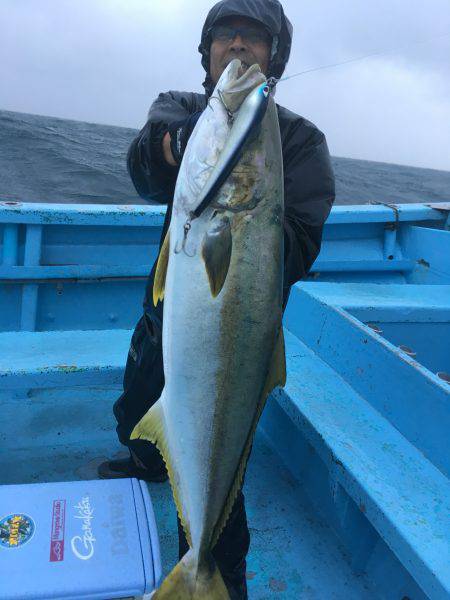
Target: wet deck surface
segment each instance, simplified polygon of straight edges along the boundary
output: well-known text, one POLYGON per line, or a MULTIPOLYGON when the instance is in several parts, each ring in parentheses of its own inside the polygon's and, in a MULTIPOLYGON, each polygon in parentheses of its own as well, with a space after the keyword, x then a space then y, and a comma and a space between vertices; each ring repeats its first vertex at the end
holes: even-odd
MULTIPOLYGON (((284 467, 277 455, 268 447, 262 434, 257 434, 245 484, 246 503, 251 534, 251 545, 247 568, 250 600, 264 600, 272 598, 346 600, 372 598, 378 597, 366 578, 353 575, 336 537, 312 509, 298 484, 284 467)), ((31 397, 0 401, 4 424, 21 424, 13 432, 10 428, 0 427, 1 443, 0 467, 1 483, 23 483, 45 481, 62 481, 96 478, 96 467, 105 458, 119 455, 124 452, 116 440, 111 409, 112 403, 117 396, 117 390, 90 389, 71 390, 34 391, 31 397)), ((153 500, 160 537, 163 567, 166 574, 177 561, 177 540, 175 511, 169 484, 150 484, 149 488, 153 500)))

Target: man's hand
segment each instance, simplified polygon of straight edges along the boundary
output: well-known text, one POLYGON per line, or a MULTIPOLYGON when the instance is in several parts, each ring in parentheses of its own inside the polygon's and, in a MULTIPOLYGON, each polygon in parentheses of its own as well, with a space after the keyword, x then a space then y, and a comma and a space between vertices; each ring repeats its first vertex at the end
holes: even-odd
POLYGON ((162 143, 163 151, 164 158, 167 163, 172 166, 177 166, 177 164, 173 156, 171 148, 171 136, 169 132, 168 132, 164 135, 162 143))
POLYGON ((202 110, 189 115, 186 119, 168 124, 168 130, 163 139, 163 150, 164 158, 169 165, 176 166, 180 165, 188 142, 191 135, 202 112, 202 110))

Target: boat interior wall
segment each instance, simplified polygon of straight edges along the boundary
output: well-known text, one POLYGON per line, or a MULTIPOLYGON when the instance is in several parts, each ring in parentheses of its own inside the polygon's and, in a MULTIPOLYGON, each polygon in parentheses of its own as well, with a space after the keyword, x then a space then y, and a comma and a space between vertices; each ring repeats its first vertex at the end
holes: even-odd
POLYGON ((407 277, 407 283, 450 283, 450 237, 447 230, 441 230, 428 227, 413 225, 402 227, 400 238, 402 246, 405 248, 405 252, 412 258, 417 266, 407 277))
POLYGON ((375 323, 381 328, 383 336, 395 346, 422 364, 433 373, 450 373, 450 319, 445 322, 440 321, 434 322, 413 322, 395 321, 395 316, 389 321, 375 320, 375 323))
POLYGON ((450 295, 449 286, 440 284, 402 285, 392 283, 387 286, 376 284, 357 285, 347 282, 337 286, 323 282, 319 284, 309 283, 302 284, 302 288, 328 304, 341 307, 360 321, 370 325, 370 329, 376 332, 398 349, 424 366, 433 373, 450 372, 450 295))

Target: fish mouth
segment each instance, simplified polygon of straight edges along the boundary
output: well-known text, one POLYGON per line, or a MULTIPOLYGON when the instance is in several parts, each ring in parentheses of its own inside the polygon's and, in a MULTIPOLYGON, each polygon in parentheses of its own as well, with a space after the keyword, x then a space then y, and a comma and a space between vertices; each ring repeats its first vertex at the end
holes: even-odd
POLYGON ((238 72, 239 77, 241 76, 249 69, 250 65, 250 64, 245 61, 241 60, 241 64, 239 69, 238 72))
POLYGON ((218 83, 219 95, 229 111, 234 112, 239 108, 243 101, 251 91, 266 81, 266 77, 262 72, 258 62, 251 65, 239 59, 233 59, 227 66, 218 83))
POLYGON ((255 76, 255 74, 259 84, 261 78, 265 78, 258 63, 250 64, 239 59, 233 59, 229 64, 226 70, 228 74, 228 83, 234 86, 241 87, 251 83, 255 76))

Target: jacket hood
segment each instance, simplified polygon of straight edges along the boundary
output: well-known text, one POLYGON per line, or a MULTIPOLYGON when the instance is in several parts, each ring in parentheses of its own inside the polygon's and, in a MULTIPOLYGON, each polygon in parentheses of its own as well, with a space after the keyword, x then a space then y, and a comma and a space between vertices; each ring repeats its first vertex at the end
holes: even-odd
POLYGON ((212 93, 213 85, 209 72, 211 36, 211 29, 218 22, 227 17, 239 16, 251 18, 263 24, 273 38, 272 54, 269 66, 268 77, 280 78, 285 68, 289 58, 292 41, 293 28, 291 23, 284 13, 281 3, 277 0, 222 0, 213 6, 209 12, 202 30, 201 41, 198 49, 202 56, 202 64, 207 74, 203 85, 208 96, 212 93))

